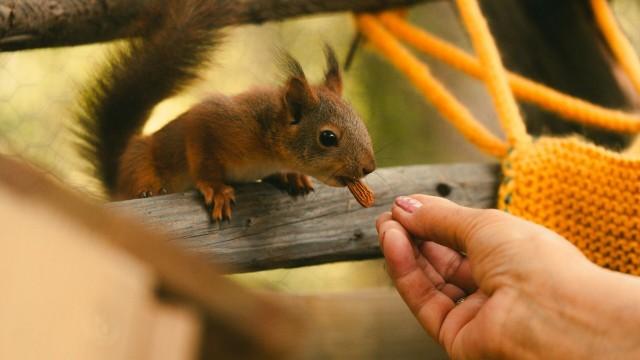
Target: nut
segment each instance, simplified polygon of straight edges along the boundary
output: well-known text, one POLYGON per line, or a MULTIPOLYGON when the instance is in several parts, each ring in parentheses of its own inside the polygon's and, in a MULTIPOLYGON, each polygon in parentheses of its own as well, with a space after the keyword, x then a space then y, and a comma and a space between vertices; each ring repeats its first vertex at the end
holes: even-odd
POLYGON ((357 180, 347 184, 347 186, 354 197, 358 202, 362 206, 366 208, 373 206, 375 199, 373 191, 362 181, 357 180))

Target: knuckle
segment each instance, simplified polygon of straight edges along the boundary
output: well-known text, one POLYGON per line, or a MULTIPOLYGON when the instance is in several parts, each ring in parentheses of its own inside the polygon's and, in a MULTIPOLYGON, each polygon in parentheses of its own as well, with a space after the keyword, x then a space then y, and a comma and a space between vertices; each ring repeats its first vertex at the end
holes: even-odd
POLYGON ((430 201, 433 201, 433 197, 428 195, 422 194, 413 194, 408 197, 410 197, 424 204, 430 201))
POLYGON ((469 232, 475 235, 475 234, 482 233, 485 229, 490 228, 500 227, 508 222, 508 218, 505 213, 499 210, 493 209, 484 209, 480 210, 473 210, 475 214, 472 214, 471 220, 469 226, 469 232))
POLYGON ((484 243, 489 239, 493 238, 496 231, 503 231, 501 228, 505 218, 505 214, 499 210, 493 209, 465 209, 470 212, 463 218, 462 214, 451 214, 456 217, 468 219, 462 225, 456 229, 458 233, 456 237, 461 241, 467 243, 467 248, 471 242, 475 244, 484 243))
POLYGON ((391 220, 391 213, 389 212, 384 212, 377 217, 376 222, 376 227, 379 229, 384 222, 391 220))
POLYGON ((480 212, 479 218, 484 222, 487 223, 493 223, 498 222, 505 221, 506 215, 503 211, 495 209, 482 209, 484 210, 479 210, 480 212))
POLYGON ((383 232, 394 229, 402 232, 402 227, 397 221, 393 220, 388 220, 381 224, 380 228, 380 232, 383 232))

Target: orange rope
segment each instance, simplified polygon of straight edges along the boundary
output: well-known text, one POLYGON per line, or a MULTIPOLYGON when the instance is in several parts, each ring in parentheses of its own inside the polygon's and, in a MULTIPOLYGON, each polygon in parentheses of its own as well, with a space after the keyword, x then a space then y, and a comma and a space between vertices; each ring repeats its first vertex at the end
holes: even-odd
POLYGON ((530 140, 525 124, 507 80, 506 72, 504 68, 496 45, 476 0, 457 0, 458 8, 481 64, 485 69, 485 81, 494 102, 499 118, 507 136, 508 142, 514 146, 530 140))
POLYGON ((617 60, 631 81, 637 92, 640 92, 640 62, 632 46, 623 34, 622 30, 617 26, 615 18, 605 0, 592 0, 591 3, 596 21, 599 26, 611 49, 617 60))
MULTIPOLYGON (((508 144, 513 145, 530 139, 513 96, 538 105, 573 121, 614 131, 633 133, 640 132, 640 116, 617 110, 607 109, 563 93, 513 73, 509 73, 504 70, 496 47, 485 20, 475 0, 458 0, 458 7, 478 55, 477 59, 453 45, 409 24, 396 12, 387 12, 376 16, 360 14, 357 18, 360 29, 375 46, 420 89, 423 94, 465 137, 488 153, 499 156, 504 153, 506 146, 474 118, 431 74, 428 67, 401 45, 394 35, 421 50, 460 70, 486 82, 498 112, 500 121, 507 134, 508 144)), ((633 49, 617 25, 606 0, 590 0, 596 20, 611 49, 636 88, 640 93, 640 63, 633 49)))
MULTIPOLYGON (((508 73, 509 83, 515 95, 522 100, 539 105, 543 108, 557 113, 567 119, 615 131, 632 133, 640 131, 640 116, 616 110, 607 109, 568 95, 513 73, 508 73)), ((449 43, 407 22, 393 13, 386 12, 377 16, 390 32, 407 42, 416 48, 478 79, 484 79, 484 71, 477 59, 449 43)))
MULTIPOLYGON (((637 211, 637 195, 640 191, 640 183, 634 180, 640 178, 640 159, 601 148, 576 138, 559 138, 543 136, 534 143, 528 135, 514 97, 514 93, 525 99, 559 111, 563 114, 578 116, 582 122, 627 130, 638 129, 638 119, 624 113, 607 110, 563 94, 506 71, 501 62, 498 51, 476 0, 457 0, 458 8, 477 55, 476 59, 455 47, 426 33, 415 31, 395 15, 361 15, 357 17, 360 29, 378 49, 420 89, 426 98, 468 138, 481 148, 501 156, 502 169, 504 177, 499 189, 498 208, 543 225, 558 232, 583 251, 590 260, 614 270, 640 275, 640 217, 637 211), (458 103, 430 73, 428 67, 411 54, 385 27, 416 47, 484 81, 487 85, 508 138, 509 153, 504 154, 505 146, 475 120, 465 107, 458 103)), ((636 86, 640 85, 640 64, 612 19, 604 0, 591 0, 601 28, 613 51, 636 86)))
POLYGON ((471 142, 489 154, 500 157, 506 154, 507 145, 486 129, 483 125, 479 123, 467 109, 455 99, 440 82, 433 77, 427 65, 418 60, 391 35, 378 21, 374 16, 364 14, 357 17, 358 24, 362 32, 366 34, 370 41, 401 71, 405 74, 427 99, 431 101, 441 114, 449 121, 471 142))

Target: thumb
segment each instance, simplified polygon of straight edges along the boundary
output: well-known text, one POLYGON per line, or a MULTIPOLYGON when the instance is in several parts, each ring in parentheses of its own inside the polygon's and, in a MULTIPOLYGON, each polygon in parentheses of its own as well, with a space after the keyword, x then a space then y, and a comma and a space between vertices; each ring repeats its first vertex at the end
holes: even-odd
POLYGON ((396 199, 392 208, 392 217, 413 235, 424 240, 432 241, 465 253, 472 257, 472 253, 497 247, 508 241, 521 240, 522 236, 529 238, 540 231, 536 225, 497 210, 483 210, 464 207, 442 198, 423 195, 413 195, 409 197, 403 196, 396 199))

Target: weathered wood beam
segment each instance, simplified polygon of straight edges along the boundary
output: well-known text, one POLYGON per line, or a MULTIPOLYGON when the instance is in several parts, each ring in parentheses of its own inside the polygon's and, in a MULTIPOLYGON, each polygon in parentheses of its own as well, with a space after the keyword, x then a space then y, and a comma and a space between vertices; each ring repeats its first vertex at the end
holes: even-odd
MULTIPOLYGON (((111 40, 128 36, 132 19, 141 14, 150 3, 161 0, 41 0, 0 0, 0 50, 7 51, 33 48, 76 45, 111 40)), ((313 14, 344 11, 374 11, 388 8, 408 6, 428 0, 354 0, 350 1, 338 0, 233 0, 226 21, 220 27, 239 24, 257 24, 267 21, 280 20, 291 17, 313 14)), ((209 0, 221 2, 223 0, 209 0)))
POLYGON ((331 188, 316 183, 316 191, 303 199, 293 199, 266 184, 244 184, 236 187, 237 202, 231 222, 220 225, 211 223, 199 195, 193 192, 117 202, 107 205, 114 210, 140 216, 142 221, 158 229, 167 230, 176 243, 189 250, 201 253, 212 261, 228 266, 233 272, 308 265, 343 260, 365 259, 380 256, 374 225, 376 216, 389 208, 394 198, 401 194, 422 193, 444 196, 465 205, 482 208, 494 207, 498 178, 498 166, 490 164, 457 164, 453 165, 424 165, 381 169, 366 178, 376 194, 376 205, 368 209, 361 208, 345 188, 331 188))

